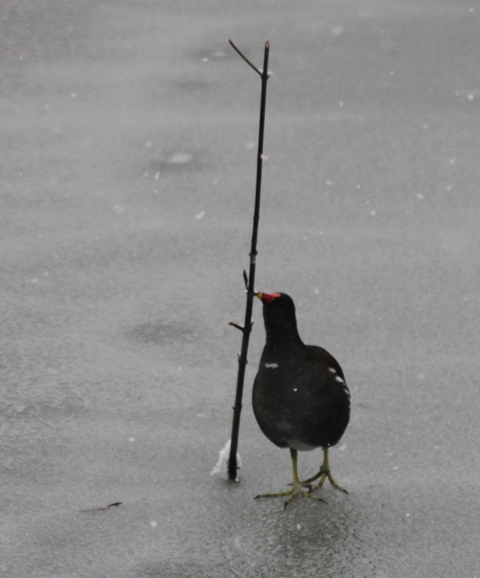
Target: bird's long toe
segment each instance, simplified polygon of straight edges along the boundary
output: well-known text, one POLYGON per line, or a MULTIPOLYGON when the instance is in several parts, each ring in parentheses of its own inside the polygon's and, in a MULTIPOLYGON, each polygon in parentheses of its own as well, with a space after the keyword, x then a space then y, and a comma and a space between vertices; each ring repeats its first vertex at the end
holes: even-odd
POLYGON ((293 494, 293 489, 288 491, 275 493, 260 494, 256 495, 254 499, 273 498, 283 497, 290 496, 293 494))
POLYGON ((301 484, 309 486, 311 481, 320 478, 319 482, 311 490, 311 492, 315 492, 323 487, 325 481, 328 480, 333 488, 349 495, 349 492, 345 489, 336 483, 330 471, 326 471, 321 469, 319 473, 311 478, 310 478, 301 484))
POLYGON ((301 495, 306 498, 311 499, 318 502, 322 502, 326 503, 324 499, 312 495, 312 489, 305 490, 300 484, 290 490, 283 492, 276 493, 260 494, 254 497, 256 499, 267 498, 271 498, 288 497, 284 504, 284 509, 297 498, 301 495))
POLYGON ((329 452, 328 448, 324 448, 324 459, 321 467, 318 473, 311 477, 301 483, 302 486, 307 487, 311 487, 312 482, 319 479, 319 482, 310 490, 313 492, 317 491, 323 487, 325 481, 328 479, 333 488, 347 494, 350 494, 347 490, 338 485, 332 475, 329 464, 329 452))

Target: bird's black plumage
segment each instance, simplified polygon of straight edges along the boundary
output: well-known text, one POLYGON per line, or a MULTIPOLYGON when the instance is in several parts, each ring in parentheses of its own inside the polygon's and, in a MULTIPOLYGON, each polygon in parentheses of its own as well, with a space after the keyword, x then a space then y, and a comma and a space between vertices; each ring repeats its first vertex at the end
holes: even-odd
POLYGON ((290 296, 281 293, 267 294, 259 293, 259 297, 263 303, 263 311, 266 333, 266 342, 253 388, 253 410, 259 426, 267 438, 281 448, 287 448, 295 452, 324 448, 325 460, 318 477, 325 473, 330 481, 336 487, 328 467, 328 448, 338 443, 345 431, 350 418, 350 395, 342 368, 333 356, 321 347, 304 344, 298 333, 294 302, 290 296))

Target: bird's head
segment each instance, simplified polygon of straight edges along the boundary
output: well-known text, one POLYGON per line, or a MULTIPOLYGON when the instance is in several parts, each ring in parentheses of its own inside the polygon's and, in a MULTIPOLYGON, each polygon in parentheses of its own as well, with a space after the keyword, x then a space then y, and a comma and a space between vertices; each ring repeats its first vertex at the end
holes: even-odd
POLYGON ((263 313, 267 335, 271 335, 281 333, 297 333, 297 327, 295 310, 295 306, 292 299, 289 295, 282 293, 256 293, 256 296, 263 302, 263 313))
POLYGON ((260 293, 262 292, 254 294, 265 304, 269 304, 271 303, 276 299, 278 299, 282 297, 282 293, 273 293, 267 294, 269 293, 260 293))

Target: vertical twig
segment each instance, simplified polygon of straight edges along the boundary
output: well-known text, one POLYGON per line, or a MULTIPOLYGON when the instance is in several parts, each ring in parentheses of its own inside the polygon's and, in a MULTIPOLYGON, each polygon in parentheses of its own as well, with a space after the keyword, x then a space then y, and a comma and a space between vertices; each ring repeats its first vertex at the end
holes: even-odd
POLYGON ((252 237, 251 242, 249 276, 244 272, 244 278, 247 290, 245 319, 243 328, 234 323, 230 323, 243 332, 241 351, 238 358, 238 370, 235 401, 233 408, 233 417, 230 452, 228 464, 228 479, 234 482, 237 478, 237 452, 245 372, 248 361, 247 356, 250 335, 253 324, 251 320, 253 306, 257 249, 257 244, 260 210, 263 157, 263 149, 266 101, 267 83, 269 77, 268 66, 270 43, 266 41, 265 46, 263 70, 256 68, 238 49, 230 39, 230 43, 234 50, 260 75, 262 84, 258 144, 255 201, 252 237))

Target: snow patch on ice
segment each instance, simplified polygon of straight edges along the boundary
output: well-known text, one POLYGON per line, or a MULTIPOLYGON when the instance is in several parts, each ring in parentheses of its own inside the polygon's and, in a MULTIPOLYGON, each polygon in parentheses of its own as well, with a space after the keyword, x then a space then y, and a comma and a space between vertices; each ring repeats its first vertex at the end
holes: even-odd
POLYGON ((169 158, 169 162, 175 164, 184 164, 189 162, 192 160, 192 156, 190 154, 184 153, 179 153, 174 155, 169 158))
POLYGON ((199 220, 200 222, 203 219, 206 213, 203 211, 200 212, 195 215, 195 219, 199 220))
MULTIPOLYGON (((216 475, 222 473, 227 473, 229 455, 230 453, 231 440, 229 439, 226 443, 224 447, 219 451, 219 457, 217 462, 211 471, 209 475, 216 475)), ((238 468, 241 468, 241 458, 239 453, 237 453, 237 464, 238 468)))

